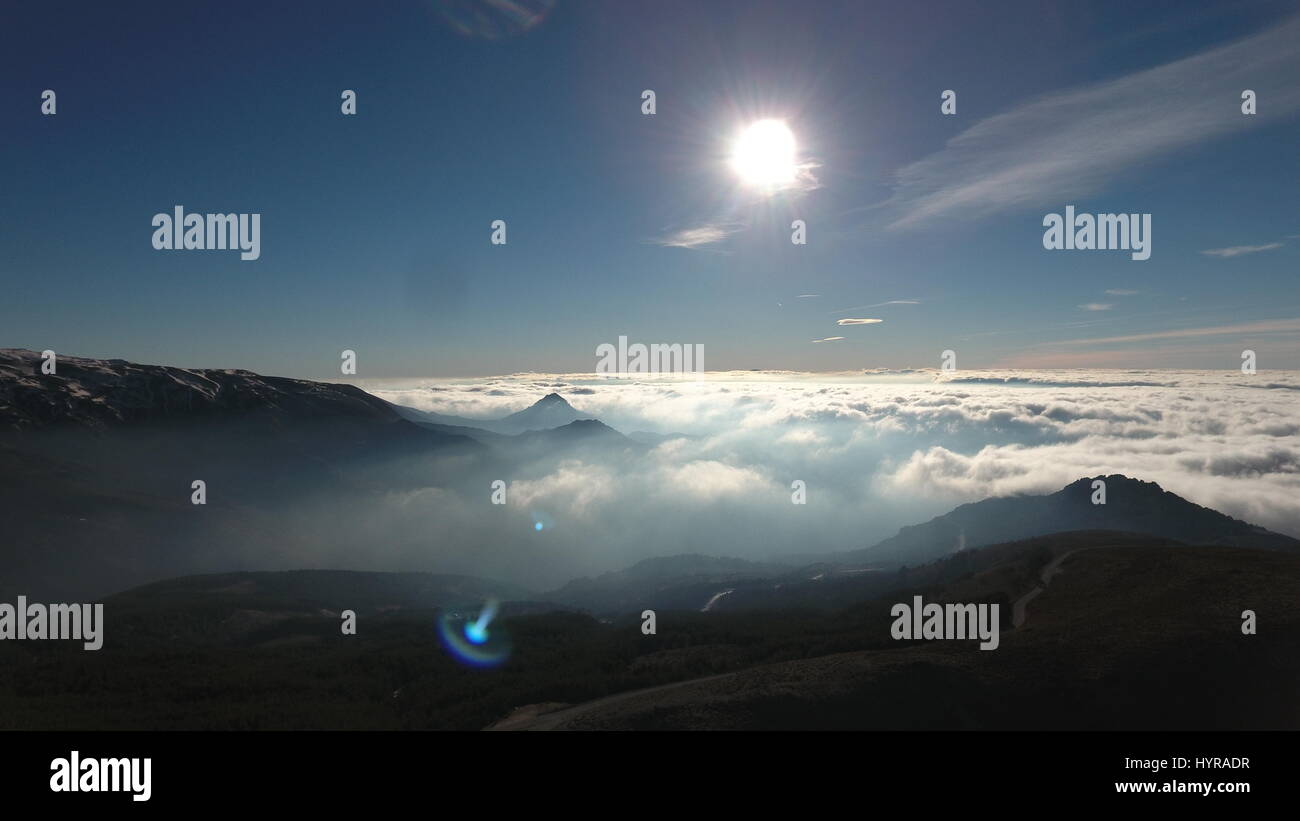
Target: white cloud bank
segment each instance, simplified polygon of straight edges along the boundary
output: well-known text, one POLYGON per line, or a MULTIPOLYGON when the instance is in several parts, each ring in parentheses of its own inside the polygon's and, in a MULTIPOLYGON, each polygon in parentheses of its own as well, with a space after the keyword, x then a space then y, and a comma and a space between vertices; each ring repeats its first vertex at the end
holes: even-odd
POLYGON ((617 464, 589 454, 511 480, 521 505, 554 518, 566 552, 553 566, 590 574, 652 556, 690 551, 751 557, 860 548, 961 503, 996 495, 1052 492, 1082 476, 1118 473, 1156 482, 1189 500, 1290 535, 1300 536, 1300 372, 1117 371, 1062 371, 1047 372, 911 372, 827 375, 772 373, 711 374, 707 380, 603 380, 586 375, 520 375, 480 380, 361 385, 388 401, 437 412, 490 419, 521 409, 553 390, 620 431, 687 434, 617 464), (798 478, 807 482, 807 506, 790 504, 790 484, 798 478))

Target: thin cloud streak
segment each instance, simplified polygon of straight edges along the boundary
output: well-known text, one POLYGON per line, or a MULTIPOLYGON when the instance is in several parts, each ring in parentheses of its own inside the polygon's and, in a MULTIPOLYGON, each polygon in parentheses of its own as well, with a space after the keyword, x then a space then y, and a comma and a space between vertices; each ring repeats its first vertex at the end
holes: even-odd
POLYGON ((892 300, 878 303, 856 306, 846 309, 838 310, 830 312, 832 315, 842 313, 871 308, 893 305, 912 305, 921 304, 920 300, 905 299, 903 300, 892 300))
POLYGON ((1300 318, 1292 319, 1258 321, 1233 325, 1171 330, 1142 334, 1086 339, 1065 340, 1055 344, 1068 346, 1073 345, 1095 345, 1150 341, 1160 339, 1178 339, 1210 336, 1264 334, 1289 334, 1300 333, 1300 318))
POLYGON ((1103 83, 1053 94, 981 121, 949 141, 943 150, 899 170, 894 196, 885 204, 896 214, 888 228, 909 228, 940 217, 971 216, 1066 202, 1098 191, 1115 176, 1147 159, 1243 129, 1288 116, 1300 108, 1300 84, 1292 83, 1274 90, 1256 115, 1243 117, 1238 108, 1241 90, 1255 87, 1262 76, 1300 76, 1300 17, 1292 17, 1268 30, 1200 54, 1103 83))
POLYGON ((726 224, 708 224, 697 227, 678 231, 661 238, 654 240, 655 243, 667 247, 675 247, 692 249, 721 242, 739 230, 737 226, 726 224))
POLYGON ((1204 250, 1200 254, 1222 258, 1228 258, 1270 250, 1282 247, 1283 243, 1277 242, 1267 244, 1251 246, 1237 246, 1225 248, 1204 250))

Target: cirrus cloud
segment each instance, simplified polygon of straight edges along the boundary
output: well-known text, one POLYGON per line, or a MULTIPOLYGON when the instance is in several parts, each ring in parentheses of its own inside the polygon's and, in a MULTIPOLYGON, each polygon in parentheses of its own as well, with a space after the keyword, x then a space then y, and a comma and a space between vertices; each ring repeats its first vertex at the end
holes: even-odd
POLYGON ((1238 246, 1216 249, 1202 250, 1200 254, 1222 258, 1228 258, 1271 250, 1282 247, 1283 243, 1277 242, 1267 244, 1248 246, 1238 246))
POLYGON ((951 139, 943 149, 898 171, 895 192, 885 206, 892 214, 891 229, 909 228, 940 218, 983 215, 1067 201, 1096 192, 1121 173, 1149 159, 1270 121, 1287 118, 1300 108, 1300 84, 1281 85, 1258 114, 1249 117, 1226 115, 1224 100, 1237 101, 1242 89, 1253 88, 1259 76, 1300 76, 1300 17, 1292 17, 1259 33, 1189 57, 1093 85, 1054 93, 982 120, 951 139))

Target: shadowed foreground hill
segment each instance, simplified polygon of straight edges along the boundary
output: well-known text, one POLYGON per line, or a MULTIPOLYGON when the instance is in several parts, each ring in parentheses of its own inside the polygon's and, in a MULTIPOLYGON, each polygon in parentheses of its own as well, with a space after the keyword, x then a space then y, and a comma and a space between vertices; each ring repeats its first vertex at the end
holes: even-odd
POLYGON ((483 671, 458 664, 440 647, 434 627, 441 607, 472 616, 482 597, 514 595, 497 584, 463 577, 323 571, 205 576, 152 585, 105 600, 105 646, 95 653, 68 642, 0 641, 0 727, 15 729, 479 729, 495 724, 527 728, 871 728, 1224 727, 1300 728, 1300 612, 1300 557, 1280 552, 1190 547, 1120 533, 1068 533, 984 549, 895 575, 896 589, 836 610, 798 608, 658 612, 658 634, 643 635, 636 615, 607 622, 542 603, 507 602, 494 626, 511 636, 514 653, 503 667, 483 671), (932 602, 999 602, 1003 627, 1000 649, 980 652, 973 642, 904 643, 890 638, 891 606, 916 594, 932 602), (1063 556, 1062 572, 1029 604, 1023 628, 1011 632, 1012 603, 1034 587, 1044 568, 1063 556), (1240 635, 1240 612, 1248 607, 1259 614, 1259 635, 1240 635), (341 636, 339 609, 356 609, 358 633, 341 636))
MULTIPOLYGON (((530 594, 518 586, 466 576, 424 573, 378 573, 337 570, 297 570, 276 572, 244 572, 193 576, 147 585, 107 598, 105 605, 119 627, 112 640, 120 647, 157 647, 161 644, 187 643, 192 646, 225 644, 255 646, 262 641, 311 643, 339 631, 340 613, 350 609, 363 621, 394 613, 431 611, 437 608, 462 608, 475 611, 488 599, 526 601, 530 594)), ((506 610, 512 613, 530 609, 522 604, 506 610)))
MULTIPOLYGON (((1300 729, 1300 610, 1300 556, 1256 550, 1178 546, 1109 547, 1104 544, 1070 553, 1046 590, 1029 604, 1027 622, 1016 632, 1004 625, 1000 649, 981 652, 974 641, 895 642, 891 649, 844 653, 768 665, 553 711, 527 709, 501 725, 501 729, 1300 729), (1242 635, 1241 613, 1250 608, 1259 616, 1259 635, 1242 635)), ((884 618, 876 629, 889 630, 884 618)))
POLYGON ((600 614, 639 613, 645 608, 700 610, 721 589, 750 582, 771 586, 767 578, 789 572, 789 568, 735 558, 715 557, 693 554, 684 554, 643 560, 624 570, 608 572, 596 578, 584 577, 573 580, 556 590, 546 594, 547 599, 600 614))

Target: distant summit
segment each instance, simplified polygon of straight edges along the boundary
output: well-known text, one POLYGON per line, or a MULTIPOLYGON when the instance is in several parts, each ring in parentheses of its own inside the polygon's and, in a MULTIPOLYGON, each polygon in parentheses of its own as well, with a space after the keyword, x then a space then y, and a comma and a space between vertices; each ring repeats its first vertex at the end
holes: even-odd
POLYGON ((532 430, 540 430, 560 427, 579 420, 594 419, 590 414, 583 414, 572 407, 559 393, 551 392, 528 408, 497 421, 495 429, 505 433, 517 433, 532 430))
POLYGON ((398 405, 391 406, 405 419, 448 433, 455 433, 485 440, 484 433, 508 435, 559 428, 581 420, 597 421, 593 415, 576 410, 558 393, 552 391, 527 408, 499 419, 477 419, 441 414, 398 405))
POLYGON ((911 565, 931 561, 959 550, 1037 537, 1057 532, 1079 530, 1111 530, 1154 536, 1191 544, 1300 551, 1300 541, 1202 507, 1162 489, 1159 485, 1117 474, 1079 479, 1053 494, 991 498, 957 507, 950 512, 919 525, 903 527, 896 535, 868 548, 844 554, 866 562, 911 565), (1104 480, 1106 489, 1105 504, 1092 504, 1093 481, 1104 480))

